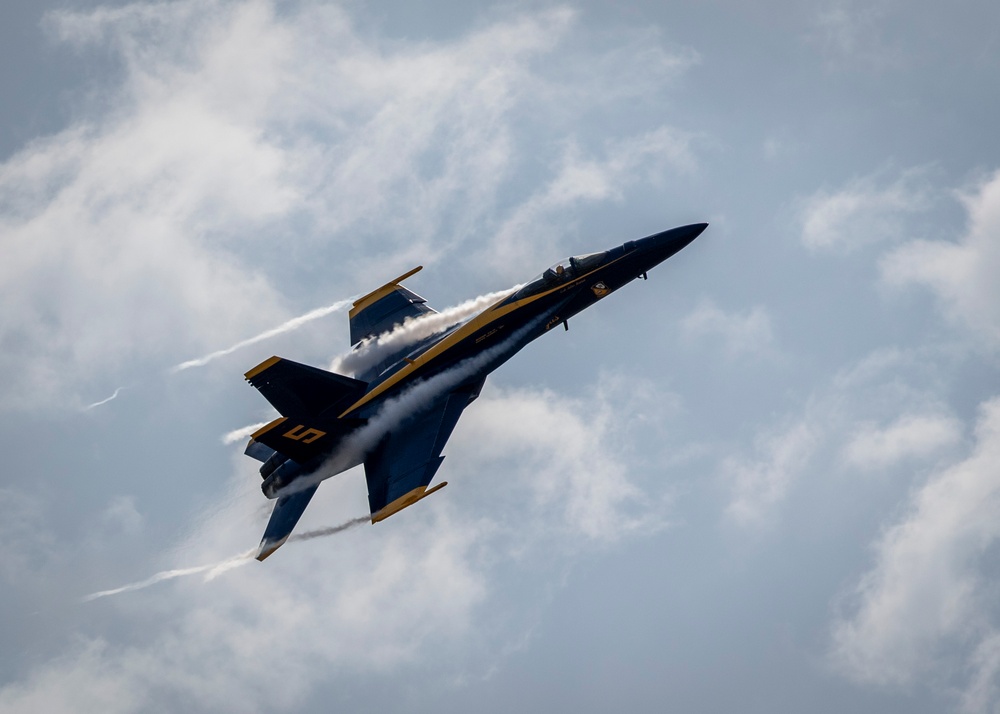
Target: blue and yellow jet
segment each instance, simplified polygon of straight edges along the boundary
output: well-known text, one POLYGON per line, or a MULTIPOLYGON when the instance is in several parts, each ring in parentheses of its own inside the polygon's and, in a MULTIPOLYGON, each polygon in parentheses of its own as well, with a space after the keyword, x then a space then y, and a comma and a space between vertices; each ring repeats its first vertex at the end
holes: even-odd
MULTIPOLYGON (((560 324, 568 329, 567 320, 681 250, 702 233, 708 224, 700 223, 673 229, 600 252, 572 257, 559 263, 473 317, 433 335, 388 351, 377 363, 352 378, 277 357, 269 358, 244 375, 282 415, 252 435, 245 453, 261 462, 262 492, 276 502, 256 557, 262 561, 280 547, 288 538, 322 480, 354 466, 364 463, 372 524, 385 519, 446 485, 446 481, 427 489, 444 459, 441 453, 464 409, 478 396, 487 376, 530 342, 560 324)), ((350 312, 350 338, 355 347, 402 324, 408 318, 418 318, 435 313, 422 298, 401 285, 418 267, 357 300, 350 312)))

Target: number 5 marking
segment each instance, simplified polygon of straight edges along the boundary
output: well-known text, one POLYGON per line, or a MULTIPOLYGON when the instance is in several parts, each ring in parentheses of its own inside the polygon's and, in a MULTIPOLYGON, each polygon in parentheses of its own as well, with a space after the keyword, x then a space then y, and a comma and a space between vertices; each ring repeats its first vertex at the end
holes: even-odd
POLYGON ((306 427, 303 425, 298 425, 284 434, 285 437, 296 441, 300 441, 304 444, 310 444, 326 435, 326 432, 312 428, 302 431, 306 427))

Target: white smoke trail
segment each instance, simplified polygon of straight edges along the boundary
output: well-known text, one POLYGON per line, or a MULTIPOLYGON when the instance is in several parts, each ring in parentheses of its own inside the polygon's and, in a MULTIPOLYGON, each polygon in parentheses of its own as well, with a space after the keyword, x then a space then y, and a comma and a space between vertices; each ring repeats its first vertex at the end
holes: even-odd
MULTIPOLYGON (((116 588, 93 593, 83 598, 82 602, 89 602, 100 598, 143 589, 164 581, 181 577, 205 573, 204 582, 210 581, 227 571, 252 561, 257 552, 255 548, 237 556, 213 564, 162 571, 146 579, 116 588)), ((366 515, 351 519, 338 525, 304 532, 291 536, 287 543, 316 539, 333 535, 371 521, 371 515, 366 515)))
POLYGON ((84 603, 100 598, 146 588, 163 581, 190 575, 207 572, 205 579, 207 581, 212 579, 222 572, 249 562, 257 552, 256 548, 245 553, 216 563, 200 566, 162 571, 144 580, 129 584, 116 588, 93 593, 83 598, 84 603))
POLYGON ((540 318, 530 322, 512 334, 503 342, 428 379, 418 382, 396 397, 386 401, 378 413, 363 426, 348 436, 337 451, 318 469, 307 477, 299 478, 280 492, 280 496, 286 496, 315 485, 359 463, 388 433, 401 425, 409 418, 427 406, 436 398, 474 375, 513 346, 540 322, 540 318))
MULTIPOLYGON (((460 363, 449 370, 417 383, 395 398, 388 400, 370 421, 347 438, 339 450, 322 466, 308 477, 298 479, 280 493, 285 496, 317 484, 330 476, 335 475, 361 460, 365 454, 372 450, 384 436, 432 402, 437 397, 471 377, 510 348, 540 322, 535 319, 512 334, 500 344, 460 363)), ((219 574, 249 561, 256 554, 254 550, 214 564, 159 572, 147 579, 113 589, 93 593, 83 598, 85 602, 104 597, 145 588, 162 581, 206 572, 205 581, 211 580, 219 574)), ((368 515, 352 519, 340 525, 301 533, 291 537, 288 541, 301 541, 333 535, 371 520, 368 515)), ((244 432, 252 427, 246 427, 226 435, 244 432)))
POLYGON ((87 411, 90 410, 114 400, 125 387, 118 387, 111 396, 104 399, 91 404, 83 408, 83 411, 87 411))
POLYGON ((241 441, 249 437, 258 430, 270 422, 261 422, 236 429, 226 433, 221 438, 222 444, 229 445, 241 441))
POLYGON ((364 515, 347 521, 339 525, 304 532, 291 536, 287 542, 300 541, 309 540, 333 535, 365 523, 370 523, 371 519, 371 515, 364 515))
POLYGON ((190 368, 203 366, 221 357, 225 356, 243 348, 296 329, 309 322, 343 309, 352 304, 356 296, 325 307, 318 308, 302 315, 293 318, 278 326, 239 342, 227 348, 213 352, 204 356, 183 362, 171 368, 169 372, 174 373, 190 368))
POLYGON ((448 308, 438 313, 431 313, 413 318, 409 318, 389 332, 362 341, 356 349, 334 358, 329 369, 342 374, 356 375, 377 364, 387 355, 427 337, 443 331, 472 317, 501 299, 506 297, 521 287, 517 285, 509 289, 485 294, 448 308))

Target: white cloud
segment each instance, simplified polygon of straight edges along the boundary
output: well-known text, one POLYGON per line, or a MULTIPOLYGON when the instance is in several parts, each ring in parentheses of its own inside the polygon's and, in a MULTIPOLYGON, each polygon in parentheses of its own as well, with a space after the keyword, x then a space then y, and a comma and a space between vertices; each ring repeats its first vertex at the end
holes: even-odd
POLYGON ((976 430, 976 443, 969 456, 936 474, 913 496, 905 516, 883 534, 875 544, 875 565, 857 584, 854 610, 835 625, 833 632, 833 658, 844 671, 856 680, 886 684, 907 685, 928 674, 947 672, 956 661, 972 672, 967 700, 976 711, 989 711, 999 703, 995 696, 997 610, 991 604, 998 582, 984 558, 1000 539, 1000 473, 995 466, 1000 460, 1000 398, 983 402, 976 430))
POLYGON ((39 561, 47 560, 53 551, 54 538, 49 529, 40 525, 45 522, 47 514, 37 498, 29 496, 22 491, 5 488, 0 488, 0 499, 8 510, 8 515, 0 523, 0 541, 10 546, 17 543, 17 547, 8 547, 5 551, 5 556, 0 562, 0 576, 7 582, 23 582, 32 576, 39 561))
POLYGON ((744 525, 762 525, 780 518, 778 506, 792 498, 810 499, 817 492, 811 485, 856 477, 858 469, 881 469, 909 475, 915 467, 926 468, 962 444, 962 425, 943 406, 939 362, 946 356, 932 349, 903 350, 895 348, 877 350, 837 371, 827 384, 815 388, 798 408, 756 429, 752 451, 740 446, 721 458, 720 471, 731 493, 725 514, 735 522, 744 525), (808 485, 796 486, 805 474, 809 474, 808 485))
MULTIPOLYGON (((130 78, 114 95, 110 105, 90 122, 33 143, 0 167, 0 204, 5 208, 0 227, 9 241, 0 273, 0 284, 20 299, 4 302, 1 333, 3 367, 22 376, 4 388, 3 402, 20 406, 73 402, 75 386, 117 369, 134 357, 234 335, 262 318, 277 321, 280 300, 264 277, 219 244, 224 233, 249 231, 285 212, 296 198, 284 180, 286 156, 260 136, 251 116, 241 119, 238 107, 213 106, 190 92, 200 82, 197 71, 185 80, 178 68, 151 53, 154 46, 143 51, 147 65, 126 53, 130 78)), ((156 7, 159 15, 181 15, 186 5, 156 7)), ((100 11, 90 20, 97 26, 108 11, 100 11)), ((218 19, 216 7, 206 7, 208 17, 218 19)))
POLYGON ((557 257, 550 253, 552 246, 543 237, 559 234, 556 217, 560 215, 560 220, 577 206, 588 203, 622 200, 626 189, 640 181, 653 181, 669 168, 679 172, 692 172, 697 166, 691 146, 694 136, 665 125, 647 133, 619 141, 607 141, 603 158, 583 156, 578 146, 571 142, 566 145, 555 175, 552 180, 515 208, 499 228, 488 246, 488 254, 498 267, 507 266, 510 279, 524 278, 519 269, 526 264, 541 265, 557 257))
POLYGON ((783 137, 768 136, 763 142, 761 146, 761 152, 764 158, 769 161, 776 161, 783 158, 786 158, 793 154, 797 148, 794 143, 783 137))
MULTIPOLYGON (((113 47, 123 65, 121 85, 101 87, 76 124, 53 136, 38 139, 0 166, 0 229, 6 237, 0 284, 13 299, 0 306, 0 367, 20 377, 0 391, 3 406, 85 405, 77 386, 104 380, 142 360, 171 361, 224 346, 286 319, 297 312, 273 286, 326 264, 326 284, 343 285, 342 293, 311 296, 309 302, 347 297, 374 263, 386 274, 434 261, 457 244, 495 234, 494 249, 517 253, 522 233, 535 242, 557 240, 538 227, 555 211, 618 197, 630 180, 666 165, 684 168, 693 163, 685 133, 663 126, 604 141, 607 157, 589 158, 588 136, 570 136, 554 117, 567 110, 554 99, 558 88, 577 114, 607 98, 593 87, 616 84, 612 75, 631 57, 650 60, 617 87, 619 101, 637 91, 651 97, 697 59, 689 50, 665 51, 655 34, 630 35, 626 44, 596 50, 568 42, 576 30, 574 11, 564 8, 509 14, 452 41, 433 43, 386 41, 358 32, 341 8, 307 2, 281 6, 262 0, 218 2, 141 3, 83 13, 59 11, 46 18, 53 35, 81 48, 113 47), (525 164, 534 172, 541 160, 556 176, 510 209, 510 183, 525 164), (574 46, 571 63, 558 50, 566 43, 574 46), (537 148, 532 156, 521 155, 522 143, 537 148)), ((478 261, 479 278, 494 278, 496 260, 478 261)))
POLYGON ((912 240, 900 246, 884 257, 881 263, 882 276, 887 283, 898 286, 911 284, 927 286, 941 302, 946 313, 956 322, 969 328, 977 340, 995 350, 1000 347, 1000 259, 1000 172, 996 172, 974 190, 960 196, 968 214, 968 226, 964 236, 957 242, 938 240, 912 240))
POLYGON ((781 432, 758 437, 756 448, 760 458, 750 461, 729 457, 723 463, 723 472, 732 483, 733 493, 726 511, 736 522, 745 525, 754 525, 762 523, 772 508, 785 499, 790 488, 809 462, 816 448, 820 436, 806 423, 802 421, 781 432))
POLYGON ((628 462, 619 450, 630 429, 635 428, 656 398, 656 390, 649 385, 629 384, 606 377, 601 380, 592 400, 569 400, 550 391, 509 390, 491 398, 487 404, 471 409, 460 425, 463 445, 475 447, 455 457, 475 469, 513 460, 513 469, 508 479, 509 498, 533 500, 535 507, 552 512, 545 519, 562 531, 574 531, 599 541, 613 541, 632 531, 660 527, 666 515, 658 511, 661 501, 645 493, 628 478, 628 462))
POLYGON ((839 0, 828 4, 818 12, 814 23, 815 29, 809 38, 820 46, 826 57, 828 67, 835 69, 851 67, 861 67, 867 70, 883 70, 901 67, 904 63, 904 57, 899 47, 886 39, 885 27, 890 24, 885 21, 890 13, 890 3, 881 0, 862 2, 850 0, 839 0))
POLYGON ((961 423, 952 416, 937 414, 905 414, 882 429, 873 423, 862 424, 858 431, 844 449, 844 456, 849 463, 866 469, 885 468, 910 457, 923 458, 961 441, 961 423))
POLYGON ((994 630, 984 637, 970 657, 968 665, 971 675, 969 683, 962 695, 962 709, 968 713, 997 712, 996 704, 1000 701, 1000 631, 994 630))
POLYGON ((144 518, 136 507, 134 498, 130 496, 119 496, 112 499, 102 515, 102 519, 106 525, 116 530, 123 535, 130 536, 137 534, 142 528, 144 524, 144 518))
MULTIPOLYGON (((319 681, 363 673, 417 670, 427 650, 458 676, 494 665, 497 651, 510 651, 533 625, 532 615, 496 605, 505 598, 499 567, 538 568, 597 544, 604 545, 663 526, 668 503, 662 494, 646 493, 633 475, 642 471, 630 447, 637 419, 622 419, 621 406, 657 402, 655 390, 631 380, 605 378, 577 400, 546 391, 487 389, 465 415, 446 451, 442 476, 453 481, 449 490, 382 523, 345 532, 332 539, 289 544, 262 565, 254 562, 204 583, 198 576, 100 600, 85 606, 122 609, 101 612, 121 620, 132 635, 103 640, 85 638, 0 691, 0 709, 6 712, 141 711, 152 706, 202 711, 269 711, 293 709, 319 681)), ((230 496, 210 505, 189 536, 164 562, 150 564, 150 570, 195 566, 243 551, 260 537, 265 516, 252 462, 241 457, 230 496)), ((353 518, 365 504, 361 473, 357 469, 324 483, 299 530, 353 518)), ((27 522, 6 541, 8 552, 29 548, 36 529, 27 522)), ((135 511, 128 499, 118 499, 109 511, 117 521, 135 511)))
MULTIPOLYGON (((690 51, 665 51, 653 34, 630 35, 628 47, 581 50, 573 11, 505 12, 471 32, 443 42, 388 40, 356 29, 345 10, 317 3, 248 2, 140 3, 85 13, 55 12, 47 22, 55 34, 81 48, 115 48, 123 83, 100 87, 73 127, 32 143, 0 166, 0 226, 6 242, 0 284, 15 299, 0 305, 0 366, 19 376, 0 391, 2 406, 65 404, 123 369, 159 370, 183 358, 220 349, 286 320, 301 310, 371 286, 351 283, 373 265, 390 276, 460 245, 467 248, 513 224, 553 242, 534 226, 594 202, 621 199, 632 183, 694 166, 687 134, 657 123, 614 138, 572 133, 548 115, 615 106, 640 91, 645 102, 693 61, 690 51), (343 292, 308 294, 317 282, 343 292), (322 281, 297 279, 308 270, 322 270, 322 281), (275 289, 294 284, 296 304, 275 289), (560 51, 575 42, 572 62, 560 51)), ((210 581, 178 580, 90 604, 109 619, 102 638, 67 615, 76 643, 0 689, 0 709, 7 711, 265 710, 292 709, 321 682, 379 670, 421 670, 426 652, 473 671, 470 650, 489 662, 531 626, 503 604, 497 562, 530 568, 551 558, 662 526, 667 499, 642 491, 630 431, 643 419, 612 418, 613 406, 644 399, 611 379, 577 399, 526 390, 481 396, 458 428, 441 475, 454 467, 452 488, 376 527, 344 532, 336 540, 289 544, 263 565, 252 563, 210 581)), ((132 500, 120 498, 78 543, 54 544, 43 518, 24 508, 2 523, 7 547, 1 571, 8 585, 73 598, 120 583, 91 580, 125 565, 95 562, 101 540, 146 530, 132 500)), ((241 456, 231 497, 209 505, 177 550, 122 579, 217 561, 258 542, 265 517, 253 462, 241 456)), ((323 484, 301 528, 342 522, 367 508, 358 471, 323 484)), ((476 265, 477 278, 496 277, 496 260, 476 265)))
POLYGON ((926 210, 930 201, 930 193, 923 184, 923 171, 914 169, 902 173, 895 181, 886 184, 878 174, 853 179, 837 191, 822 190, 804 200, 799 210, 802 229, 801 240, 806 247, 815 250, 836 250, 847 252, 878 242, 905 238, 905 220, 908 216, 926 210))
MULTIPOLYGON (((99 705, 112 712, 145 711, 155 702, 157 708, 205 711, 268 711, 292 709, 312 685, 335 669, 343 673, 394 667, 411 660, 429 640, 445 647, 451 637, 468 633, 473 608, 483 600, 485 583, 470 550, 482 543, 474 522, 451 523, 446 515, 428 523, 423 513, 423 521, 398 528, 362 531, 366 538, 342 538, 324 548, 298 546, 276 564, 251 564, 209 582, 177 581, 178 585, 119 597, 140 598, 159 615, 138 625, 143 633, 132 642, 87 640, 0 690, 0 708, 7 712, 36 711, 61 712, 90 711, 99 705)), ((231 520, 199 527, 184 557, 233 547, 234 536, 250 536, 233 528, 231 520)), ((244 496, 261 497, 250 480, 245 481, 244 496)), ((126 601, 117 616, 128 622, 130 606, 126 601)))
POLYGON ((771 350, 774 339, 770 315, 764 306, 755 306, 745 311, 728 313, 722 310, 709 300, 704 300, 688 315, 680 322, 683 335, 690 340, 706 337, 716 337, 720 340, 724 350, 729 357, 735 357, 745 354, 764 354, 771 350))

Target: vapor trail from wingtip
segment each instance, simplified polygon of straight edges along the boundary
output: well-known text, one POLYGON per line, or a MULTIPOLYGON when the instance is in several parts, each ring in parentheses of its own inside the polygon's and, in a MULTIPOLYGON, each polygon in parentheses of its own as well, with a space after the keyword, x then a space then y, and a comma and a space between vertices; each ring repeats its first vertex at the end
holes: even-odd
POLYGON ((362 524, 371 522, 371 515, 365 515, 347 521, 339 525, 308 531, 293 535, 289 538, 287 542, 300 541, 324 537, 336 534, 362 524))
POLYGON ((407 319, 392 330, 362 341, 359 347, 335 358, 329 367, 330 371, 355 375, 377 364, 389 353, 445 330, 477 314, 486 308, 517 290, 521 285, 517 285, 508 289, 484 294, 438 312, 407 319))
MULTIPOLYGON (((516 290, 521 286, 514 286, 509 289, 485 294, 435 313, 417 318, 410 318, 393 330, 363 342, 361 347, 334 359, 329 371, 355 374, 379 362, 388 351, 394 350, 410 342, 414 342, 444 330, 480 312, 500 299, 516 290)), ((220 439, 225 446, 244 440, 269 422, 262 422, 226 432, 220 439)))
POLYGON ((216 351, 200 357, 183 362, 169 369, 170 373, 176 373, 190 368, 203 366, 213 361, 246 347, 296 329, 307 323, 343 309, 352 304, 356 296, 335 303, 331 305, 315 309, 307 313, 290 319, 284 323, 224 349, 216 351))
POLYGON ((383 437, 429 404, 432 400, 469 378, 489 363, 503 354, 540 323, 540 319, 535 319, 514 332, 502 342, 432 377, 417 382, 397 396, 387 400, 377 413, 363 426, 351 433, 317 470, 308 476, 298 479, 281 491, 279 495, 288 495, 316 485, 331 476, 341 473, 352 465, 359 463, 362 456, 370 451, 383 437))
MULTIPOLYGON (((534 325, 528 324, 502 343, 430 379, 416 384, 403 394, 387 403, 375 418, 354 435, 350 449, 365 448, 372 439, 378 438, 425 402, 469 376, 484 363, 492 359, 534 325)), ((396 347, 432 335, 464 320, 517 289, 513 289, 483 295, 437 313, 413 320, 408 320, 391 332, 383 334, 370 342, 376 350, 380 346, 396 347)), ((162 571, 146 579, 108 590, 100 591, 85 596, 81 601, 89 602, 100 598, 143 589, 163 581, 206 572, 205 581, 209 581, 226 571, 249 562, 257 554, 255 549, 214 564, 162 571)), ((173 367, 172 373, 193 367, 201 366, 244 347, 294 329, 310 321, 339 310, 353 302, 354 297, 294 318, 279 326, 227 348, 173 367)), ((370 514, 351 519, 339 525, 300 533, 289 538, 289 542, 309 540, 333 535, 370 521, 370 514)), ((222 442, 228 444, 240 440, 264 424, 257 424, 234 430, 222 436, 222 442)), ((98 406, 118 396, 119 388, 112 396, 91 406, 98 406)), ((364 346, 354 352, 365 352, 364 346)), ((337 461, 337 453, 329 461, 337 461)))
POLYGON ((83 408, 84 412, 90 410, 114 400, 125 387, 118 387, 111 396, 104 399, 91 404, 83 408))
POLYGON ((200 566, 162 571, 144 580, 129 584, 116 588, 93 593, 84 597, 81 601, 88 602, 100 598, 146 588, 163 581, 200 573, 207 572, 205 579, 207 581, 212 579, 222 572, 249 562, 256 552, 256 548, 240 555, 216 563, 200 566))
MULTIPOLYGON (((160 582, 181 577, 205 573, 204 582, 211 581, 222 573, 250 562, 258 552, 256 548, 239 555, 212 564, 162 571, 146 579, 115 588, 93 593, 82 598, 82 602, 88 602, 101 598, 147 588, 160 582)), ((305 541, 334 535, 362 524, 370 522, 372 516, 367 515, 354 518, 338 525, 303 532, 290 537, 287 542, 305 541)))
POLYGON ((226 433, 221 438, 222 444, 229 445, 241 441, 250 436, 258 430, 270 422, 261 422, 236 429, 226 433))

